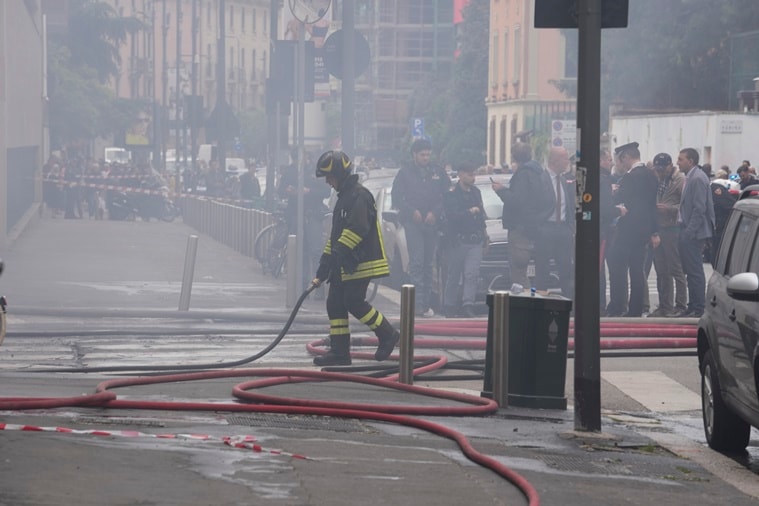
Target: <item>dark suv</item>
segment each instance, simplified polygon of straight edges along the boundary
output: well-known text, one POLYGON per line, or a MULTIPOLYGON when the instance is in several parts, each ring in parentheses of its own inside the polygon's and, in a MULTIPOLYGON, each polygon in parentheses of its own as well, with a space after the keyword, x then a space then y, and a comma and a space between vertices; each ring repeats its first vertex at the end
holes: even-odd
POLYGON ((759 427, 759 193, 759 186, 752 186, 745 190, 731 212, 714 264, 714 271, 708 282, 705 311, 699 322, 698 339, 698 353, 701 378, 703 421, 706 439, 710 447, 718 451, 735 452, 743 451, 748 446, 751 426, 759 427))

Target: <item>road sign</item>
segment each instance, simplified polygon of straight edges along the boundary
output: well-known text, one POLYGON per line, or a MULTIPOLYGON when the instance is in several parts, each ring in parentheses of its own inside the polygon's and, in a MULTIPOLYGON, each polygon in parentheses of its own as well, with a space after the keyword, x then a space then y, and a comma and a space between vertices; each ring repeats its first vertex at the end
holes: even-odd
POLYGON ((551 130, 551 145, 554 147, 565 147, 570 156, 576 155, 577 147, 577 135, 576 120, 553 120, 551 130))
MULTIPOLYGON (((323 58, 328 72, 337 78, 342 80, 343 64, 343 30, 337 30, 328 36, 323 48, 323 58)), ((363 74, 369 66, 370 60, 370 48, 367 40, 360 32, 354 31, 354 77, 358 77, 363 74)))
MULTIPOLYGON (((535 0, 535 17, 534 24, 535 28, 578 28, 578 0, 535 0)), ((628 26, 628 20, 629 0, 602 0, 601 11, 602 28, 624 28, 628 26)))
POLYGON ((412 118, 411 123, 411 127, 412 137, 415 139, 424 137, 424 129, 425 127, 424 122, 424 118, 412 118))

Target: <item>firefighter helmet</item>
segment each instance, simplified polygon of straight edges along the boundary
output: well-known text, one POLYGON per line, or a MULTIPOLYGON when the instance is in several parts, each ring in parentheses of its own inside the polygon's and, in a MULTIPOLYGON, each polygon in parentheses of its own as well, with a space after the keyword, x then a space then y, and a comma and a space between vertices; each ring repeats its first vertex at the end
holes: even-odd
POLYGON ((353 171, 353 164, 349 157, 344 152, 337 150, 331 150, 322 154, 317 161, 316 172, 316 177, 325 177, 328 175, 333 175, 340 181, 342 180, 353 171))

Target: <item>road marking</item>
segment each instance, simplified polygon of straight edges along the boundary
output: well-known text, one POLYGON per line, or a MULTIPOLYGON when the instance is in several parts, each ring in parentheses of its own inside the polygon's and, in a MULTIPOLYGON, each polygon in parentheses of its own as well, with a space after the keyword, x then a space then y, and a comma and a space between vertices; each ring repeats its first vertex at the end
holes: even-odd
POLYGON ((701 396, 659 371, 606 371, 601 373, 602 378, 650 410, 656 412, 673 412, 701 410, 701 396))

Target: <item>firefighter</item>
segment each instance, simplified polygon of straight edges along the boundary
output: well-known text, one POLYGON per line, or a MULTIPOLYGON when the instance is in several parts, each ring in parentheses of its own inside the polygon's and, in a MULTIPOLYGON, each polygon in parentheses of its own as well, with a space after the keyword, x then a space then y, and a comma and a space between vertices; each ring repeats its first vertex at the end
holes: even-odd
POLYGON ((379 227, 375 203, 372 194, 358 182, 358 176, 352 173, 354 165, 346 154, 340 151, 327 151, 317 160, 316 177, 325 177, 326 181, 337 193, 338 197, 333 212, 331 233, 320 259, 319 266, 312 284, 318 286, 325 281, 330 283, 326 305, 330 326, 330 352, 313 360, 316 366, 350 365, 350 331, 348 317, 349 313, 372 330, 379 339, 379 345, 375 354, 376 361, 387 360, 398 342, 400 335, 383 315, 366 301, 366 292, 371 279, 388 276, 390 272, 379 227))

